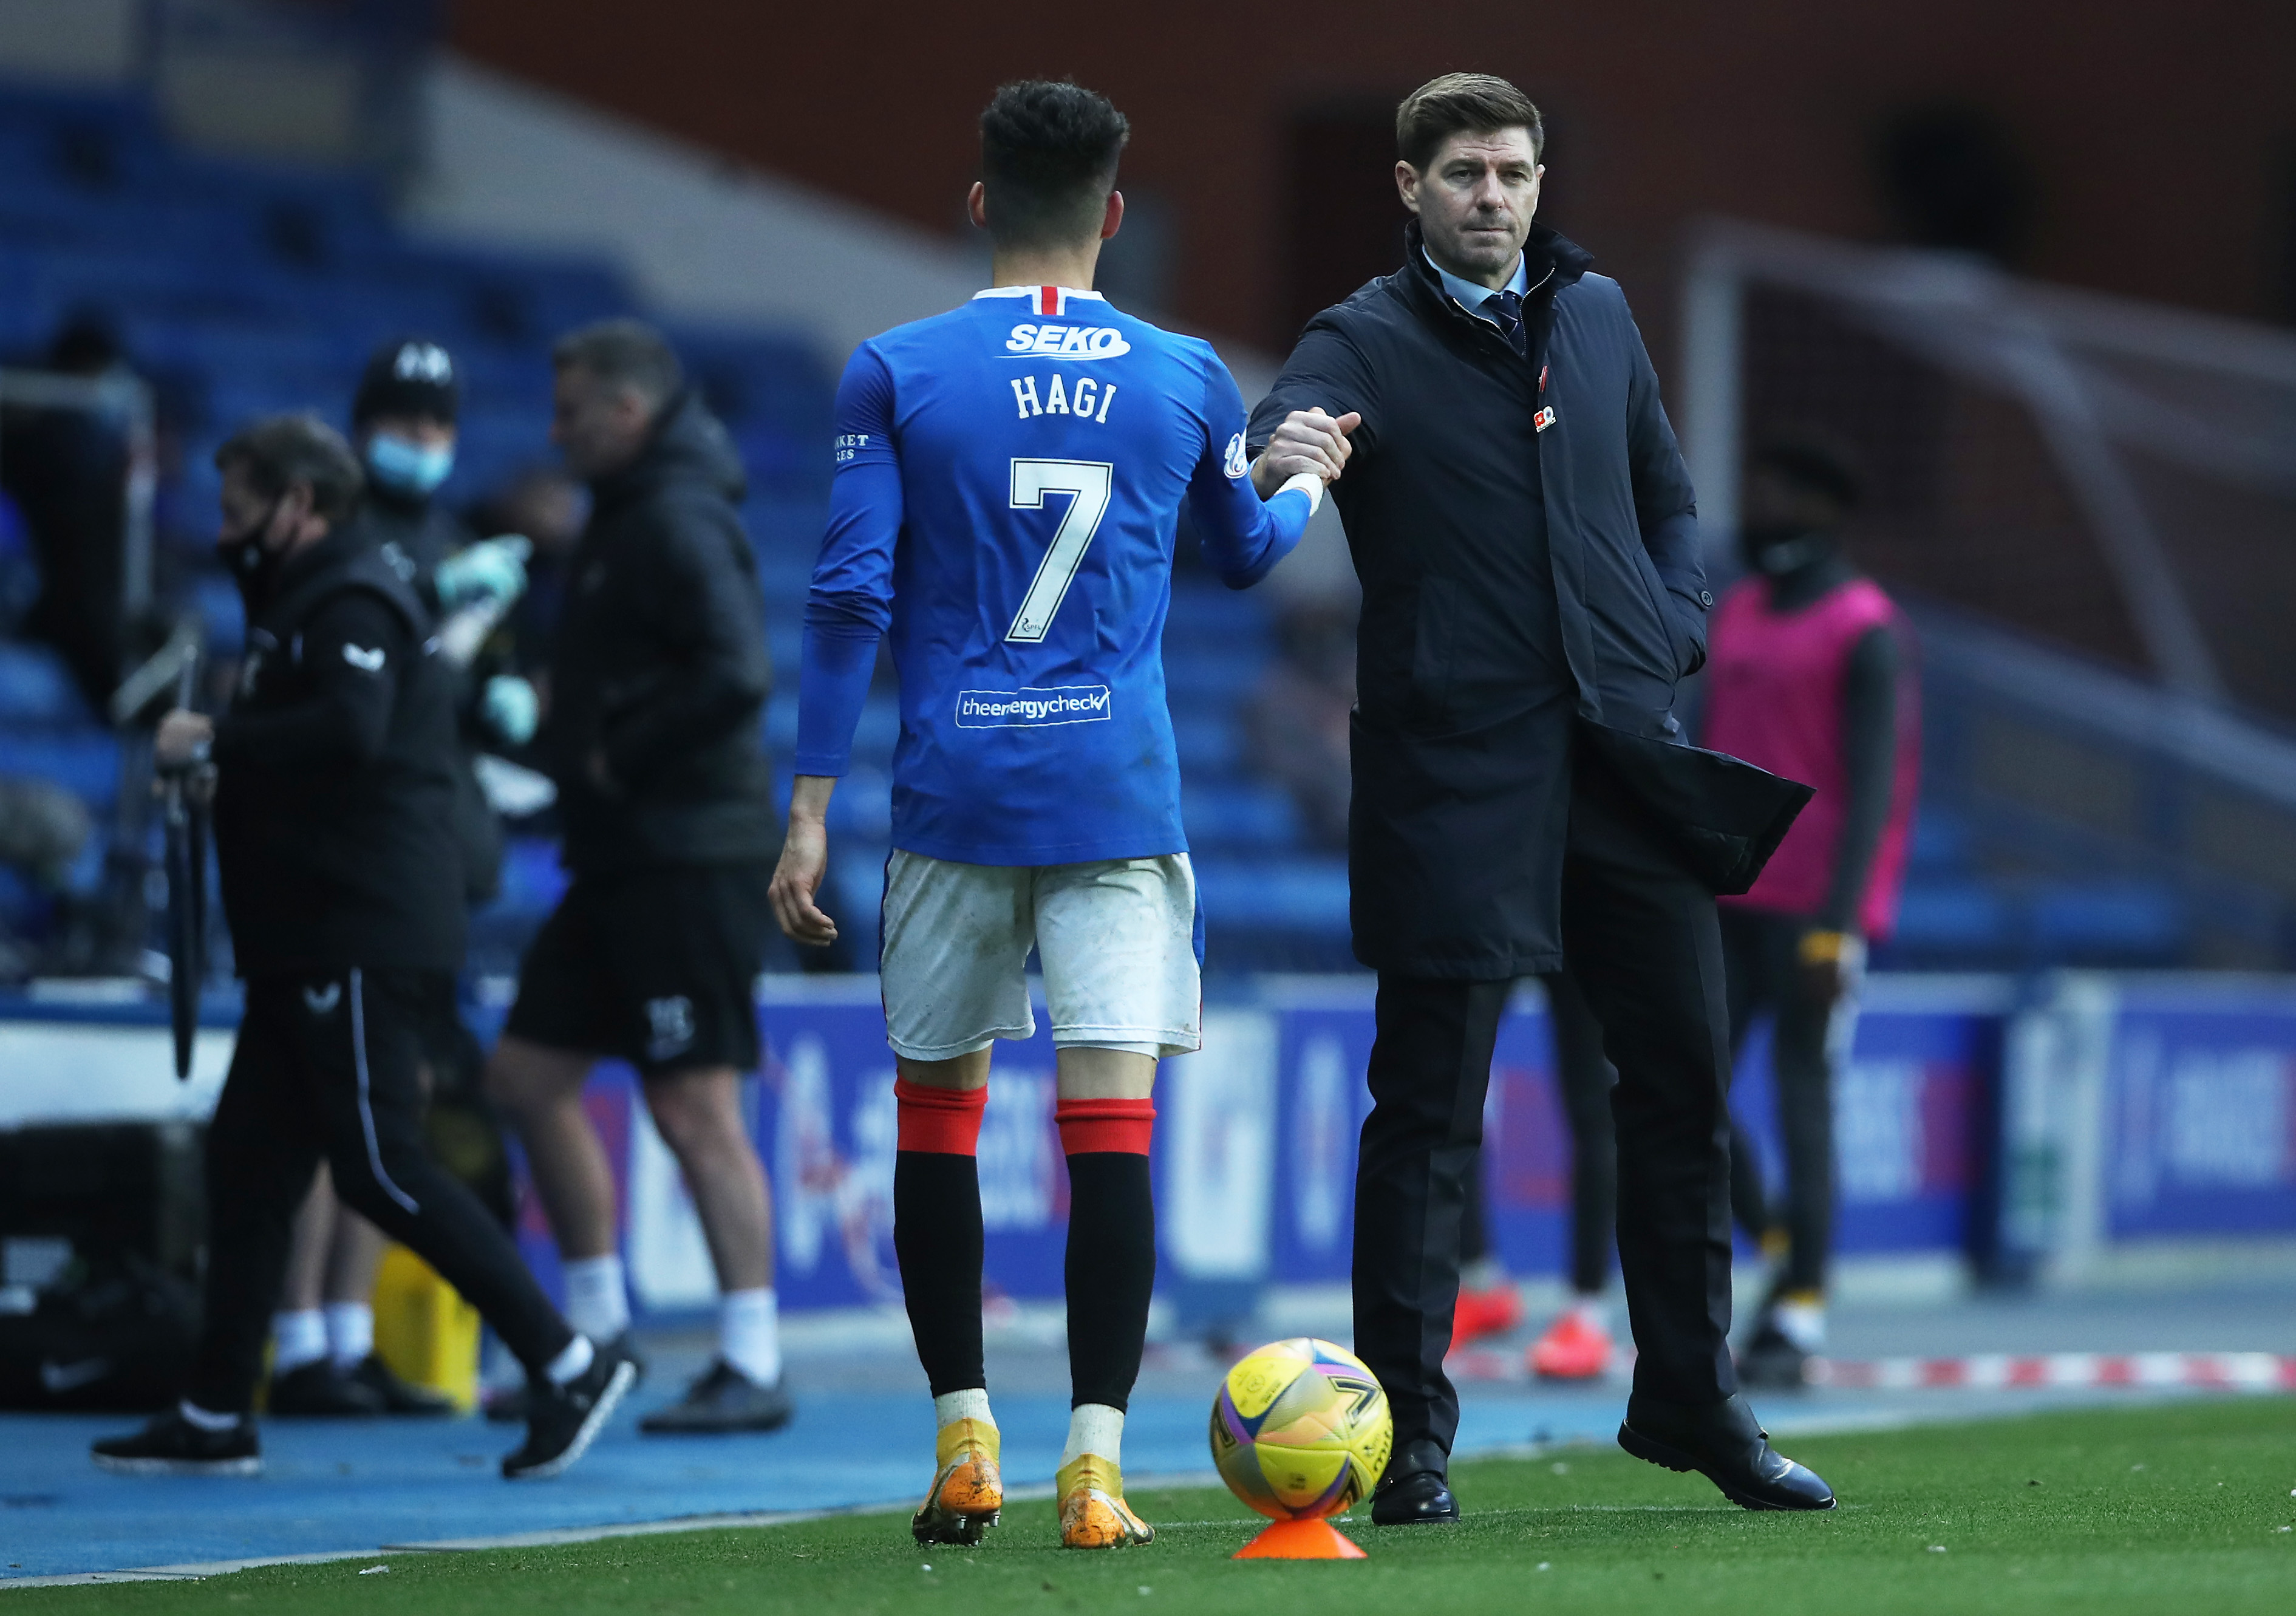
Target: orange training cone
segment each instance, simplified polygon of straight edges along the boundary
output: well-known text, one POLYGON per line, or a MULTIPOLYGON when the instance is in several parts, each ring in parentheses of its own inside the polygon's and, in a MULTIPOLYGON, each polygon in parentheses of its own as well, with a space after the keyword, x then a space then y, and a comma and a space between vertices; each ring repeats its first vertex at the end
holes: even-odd
POLYGON ((1322 1519, 1274 1521, 1233 1558, 1316 1559, 1365 1559, 1365 1552, 1322 1519))

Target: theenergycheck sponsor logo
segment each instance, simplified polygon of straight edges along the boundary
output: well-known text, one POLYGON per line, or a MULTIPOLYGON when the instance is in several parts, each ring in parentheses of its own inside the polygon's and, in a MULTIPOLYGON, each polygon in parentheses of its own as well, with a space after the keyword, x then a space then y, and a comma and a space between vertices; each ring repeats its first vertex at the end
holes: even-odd
POLYGON ((1046 726, 1108 720, 1113 716, 1111 689, 1097 685, 1038 689, 1028 688, 1010 692, 964 691, 956 698, 955 720, 959 727, 1046 726))

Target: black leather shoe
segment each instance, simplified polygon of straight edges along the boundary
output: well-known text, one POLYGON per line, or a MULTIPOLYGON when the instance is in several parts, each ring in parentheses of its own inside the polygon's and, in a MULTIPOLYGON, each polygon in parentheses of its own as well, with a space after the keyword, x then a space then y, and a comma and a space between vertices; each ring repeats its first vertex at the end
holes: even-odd
POLYGON ((1666 1403, 1636 1395, 1630 1398, 1627 1417, 1618 1434, 1619 1446, 1633 1456, 1677 1472, 1698 1471, 1733 1501, 1750 1510, 1822 1510, 1835 1507, 1835 1497, 1828 1485, 1813 1472, 1773 1451, 1750 1406, 1739 1394, 1706 1407, 1666 1403))
POLYGON ((1373 1523, 1382 1526, 1424 1523, 1455 1522, 1460 1519, 1460 1509, 1447 1483, 1447 1455, 1431 1439, 1417 1439, 1396 1452, 1374 1495, 1372 1514, 1373 1523))

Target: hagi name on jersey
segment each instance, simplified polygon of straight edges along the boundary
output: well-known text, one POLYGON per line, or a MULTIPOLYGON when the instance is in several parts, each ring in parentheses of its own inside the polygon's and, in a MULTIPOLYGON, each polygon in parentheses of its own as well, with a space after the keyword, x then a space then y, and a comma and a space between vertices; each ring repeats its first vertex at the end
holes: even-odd
POLYGON ((1111 693, 1106 685, 1023 689, 1011 692, 963 691, 956 699, 955 723, 960 727, 1046 726, 1109 720, 1112 715, 1111 693))

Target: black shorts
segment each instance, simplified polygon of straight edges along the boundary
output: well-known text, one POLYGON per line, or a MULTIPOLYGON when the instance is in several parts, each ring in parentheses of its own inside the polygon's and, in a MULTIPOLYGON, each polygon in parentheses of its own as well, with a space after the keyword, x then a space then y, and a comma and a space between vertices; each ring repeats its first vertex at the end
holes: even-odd
POLYGON ((755 995, 770 926, 769 865, 745 864, 657 867, 603 877, 578 875, 526 954, 505 1033, 545 1046, 624 1058, 646 1076, 718 1065, 754 1071, 761 1060, 755 995))

